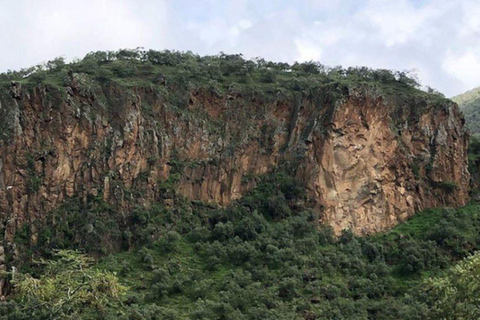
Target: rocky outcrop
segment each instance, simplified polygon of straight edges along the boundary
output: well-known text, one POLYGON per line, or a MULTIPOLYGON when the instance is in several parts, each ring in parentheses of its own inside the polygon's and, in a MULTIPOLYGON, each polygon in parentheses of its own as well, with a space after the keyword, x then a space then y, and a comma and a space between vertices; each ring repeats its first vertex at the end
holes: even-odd
POLYGON ((414 109, 419 106, 393 106, 381 99, 374 100, 349 98, 336 108, 327 136, 317 135, 308 150, 309 166, 303 177, 314 195, 324 207, 324 220, 333 226, 336 232, 350 228, 361 235, 381 231, 391 227, 412 215, 416 211, 433 207, 465 204, 468 198, 469 174, 467 170, 467 137, 464 131, 464 120, 455 105, 439 107, 431 106, 418 115, 414 109))
MULTIPOLYGON (((359 88, 343 92, 340 98, 332 99, 321 92, 317 96, 297 94, 290 98, 278 98, 273 101, 262 101, 255 96, 222 95, 206 90, 191 90, 179 104, 166 103, 167 91, 153 88, 129 88, 108 84, 100 85, 94 90, 87 90, 76 77, 67 88, 55 89, 42 85, 27 89, 14 82, 0 93, 0 212, 4 242, 12 242, 16 231, 23 225, 32 225, 71 196, 85 197, 89 195, 101 197, 127 214, 134 204, 148 205, 162 198, 162 185, 166 182, 176 183, 178 192, 188 198, 225 205, 239 198, 256 184, 249 178, 288 166, 305 186, 312 206, 319 214, 320 220, 331 225, 337 233, 348 228, 361 235, 385 230, 422 209, 439 206, 456 206, 464 204, 468 199, 467 142, 463 118, 454 103, 431 104, 424 101, 405 104, 382 94, 359 88)), ((32 243, 38 230, 32 230, 32 243)))

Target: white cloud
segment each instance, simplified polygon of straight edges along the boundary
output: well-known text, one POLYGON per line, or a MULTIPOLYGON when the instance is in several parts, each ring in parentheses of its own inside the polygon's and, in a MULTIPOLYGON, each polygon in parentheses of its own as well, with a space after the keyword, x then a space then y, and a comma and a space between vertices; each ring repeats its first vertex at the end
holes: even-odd
POLYGON ((299 53, 299 59, 297 60, 304 61, 308 61, 312 60, 315 61, 321 61, 321 53, 322 51, 320 47, 315 45, 314 43, 302 40, 297 39, 296 41, 295 39, 295 44, 299 53))
POLYGON ((449 51, 443 64, 443 68, 450 74, 454 76, 459 79, 463 83, 465 87, 472 87, 480 85, 480 50, 477 50, 476 54, 472 51, 468 51, 460 55, 456 55, 449 51))
POLYGON ((463 37, 473 36, 480 37, 480 2, 476 1, 468 1, 463 4, 465 15, 462 21, 462 26, 460 35, 463 37))
POLYGON ((113 50, 126 47, 151 46, 164 42, 159 34, 166 31, 165 24, 161 22, 165 16, 165 9, 160 0, 153 8, 160 22, 149 26, 143 18, 153 15, 129 1, 101 0, 86 0, 74 3, 67 1, 40 0, 42 1, 21 1, 2 4, 2 11, 4 16, 11 14, 10 19, 0 21, 0 28, 8 31, 6 37, 0 41, 2 52, 0 63, 1 69, 24 67, 54 58, 61 55, 69 58, 80 57, 91 51, 102 50, 113 50), (154 28, 159 25, 164 28, 154 28))
POLYGON ((252 22, 248 20, 241 20, 238 24, 239 28, 243 29, 247 29, 251 27, 252 26, 252 22))
POLYGON ((369 5, 357 16, 367 24, 370 23, 374 29, 376 29, 384 40, 387 46, 392 46, 396 44, 402 44, 416 34, 418 28, 422 23, 425 18, 424 12, 415 10, 408 1, 402 0, 392 2, 383 1, 370 1, 369 5))
POLYGON ((423 84, 433 86, 450 96, 480 85, 479 66, 480 48, 477 44, 480 37, 480 3, 476 0, 364 0, 309 0, 301 1, 207 0, 200 2, 196 0, 86 0, 77 2, 54 0, 30 0, 0 1, 0 27, 3 32, 0 42, 0 71, 24 67, 62 55, 68 58, 80 57, 90 51, 142 46, 147 48, 189 50, 203 54, 216 54, 222 51, 230 53, 242 53, 247 57, 261 56, 270 60, 290 62, 308 60, 318 60, 325 65, 364 65, 375 68, 416 69, 423 84))

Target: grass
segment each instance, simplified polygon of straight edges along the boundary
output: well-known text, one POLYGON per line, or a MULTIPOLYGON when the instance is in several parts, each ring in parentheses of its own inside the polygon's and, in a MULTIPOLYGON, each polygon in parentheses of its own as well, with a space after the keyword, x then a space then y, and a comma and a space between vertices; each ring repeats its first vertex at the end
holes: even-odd
POLYGON ((432 226, 439 222, 442 219, 441 212, 446 209, 438 208, 434 208, 432 209, 428 209, 421 212, 417 213, 411 218, 395 227, 385 235, 407 235, 415 237, 420 235, 426 232, 432 226))

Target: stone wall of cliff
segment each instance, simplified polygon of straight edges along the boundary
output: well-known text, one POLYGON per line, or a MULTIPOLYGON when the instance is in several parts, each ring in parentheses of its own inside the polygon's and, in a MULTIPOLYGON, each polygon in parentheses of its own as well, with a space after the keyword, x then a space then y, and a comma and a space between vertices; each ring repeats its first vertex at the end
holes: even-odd
POLYGON ((73 75, 70 85, 60 89, 42 85, 26 88, 14 81, 0 93, 0 204, 1 232, 5 246, 11 245, 17 230, 26 225, 30 227, 32 244, 36 242, 39 224, 46 214, 71 197, 85 198, 89 195, 100 197, 127 215, 135 204, 148 205, 166 198, 161 187, 164 182, 174 183, 178 193, 190 199, 227 205, 255 186, 255 180, 249 178, 287 167, 306 188, 310 205, 318 214, 321 221, 330 224, 337 233, 344 229, 351 229, 359 235, 382 231, 411 216, 415 211, 438 206, 460 206, 468 201, 467 140, 463 117, 454 103, 404 102, 373 90, 360 87, 344 90, 336 100, 319 90, 317 95, 298 94, 268 101, 238 94, 220 95, 207 90, 192 90, 186 94, 184 107, 179 107, 166 102, 168 91, 142 87, 124 87, 112 84, 101 84, 96 91, 83 90, 81 76, 73 75))

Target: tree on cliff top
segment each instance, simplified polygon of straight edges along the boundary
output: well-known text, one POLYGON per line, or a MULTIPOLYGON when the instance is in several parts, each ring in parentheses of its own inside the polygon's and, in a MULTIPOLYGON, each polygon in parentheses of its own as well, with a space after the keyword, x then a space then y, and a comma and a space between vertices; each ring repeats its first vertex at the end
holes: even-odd
POLYGON ((418 89, 419 84, 413 73, 404 71, 394 71, 383 69, 377 70, 365 67, 352 67, 345 69, 340 66, 328 67, 313 61, 292 64, 267 61, 261 58, 246 59, 240 54, 226 54, 222 52, 218 55, 208 56, 200 56, 191 52, 145 50, 138 48, 136 49, 123 49, 116 51, 100 51, 88 53, 82 60, 76 60, 67 64, 61 57, 36 66, 16 71, 10 71, 0 74, 0 82, 17 81, 34 84, 45 82, 51 84, 62 85, 67 72, 85 73, 98 79, 108 74, 109 81, 118 78, 136 78, 151 84, 152 75, 159 71, 176 79, 180 74, 183 81, 199 83, 212 80, 228 86, 234 83, 275 83, 283 87, 292 80, 299 77, 314 80, 314 84, 323 84, 338 81, 373 83, 390 85, 395 84, 418 89))

